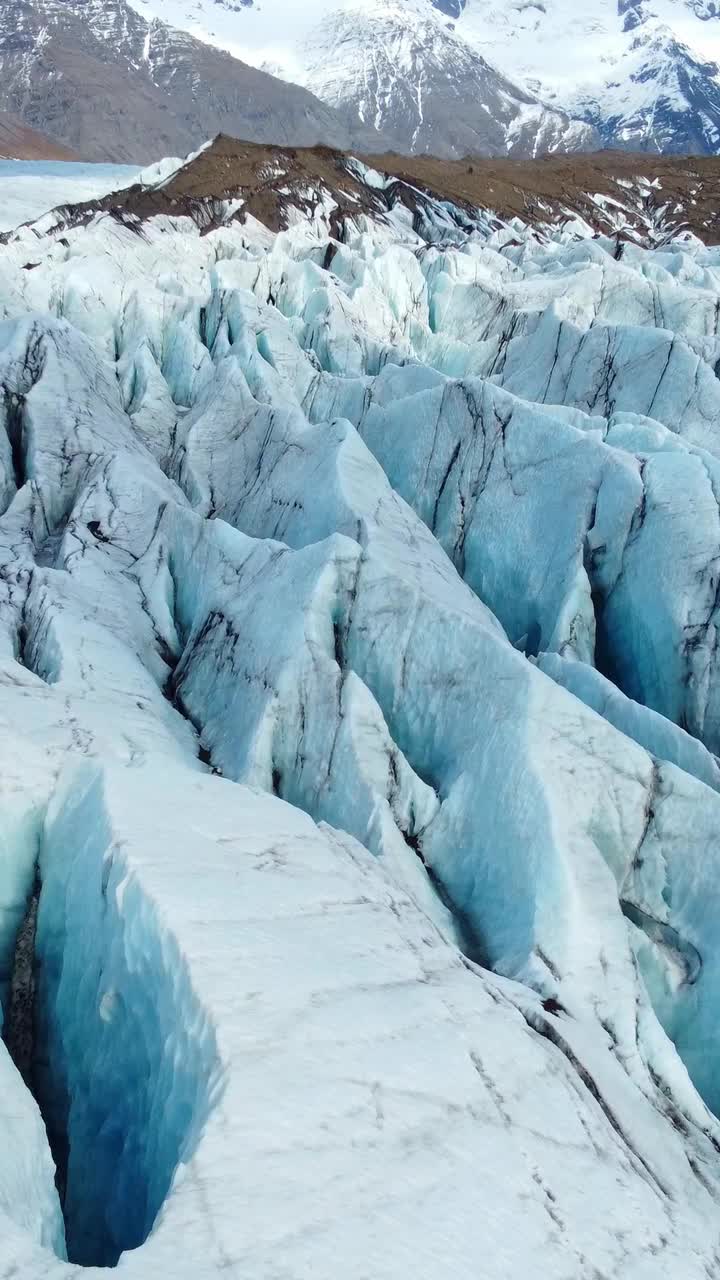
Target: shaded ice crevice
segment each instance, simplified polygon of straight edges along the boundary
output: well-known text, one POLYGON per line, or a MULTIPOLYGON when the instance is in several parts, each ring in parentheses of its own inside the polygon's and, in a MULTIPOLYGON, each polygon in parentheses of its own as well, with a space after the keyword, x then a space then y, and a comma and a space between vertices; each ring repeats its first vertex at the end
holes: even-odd
POLYGON ((224 777, 264 787, 313 816, 350 832, 383 859, 439 926, 458 940, 471 937, 469 928, 456 922, 443 888, 423 858, 420 845, 440 809, 441 797, 399 748, 380 706, 344 652, 364 553, 358 544, 337 536, 296 555, 278 544, 258 542, 221 526, 169 511, 158 527, 156 541, 135 568, 167 650, 181 655, 172 661, 169 688, 174 703, 196 728, 205 758, 224 777), (274 589, 284 582, 285 603, 294 602, 279 634, 277 630, 278 604, 274 589), (237 588, 229 596, 218 584, 234 578, 237 588), (276 636, 267 654, 262 650, 262 634, 276 636))
MULTIPOLYGON (((681 1140, 630 1082, 601 1035, 595 1044, 575 1018, 565 1017, 559 1028, 574 1057, 527 1029, 542 1010, 534 994, 465 965, 362 847, 345 835, 327 830, 276 799, 183 768, 160 777, 122 769, 100 781, 94 769, 65 776, 51 808, 44 862, 46 880, 67 907, 69 958, 85 959, 87 944, 72 907, 102 900, 103 869, 112 858, 109 880, 127 925, 126 936, 136 934, 136 898, 114 878, 119 860, 158 906, 161 936, 177 928, 201 1003, 219 1017, 218 1044, 228 1069, 227 1091, 208 1114, 200 1143, 180 1172, 155 1230, 143 1248, 124 1255, 120 1273, 136 1277, 252 1274, 259 1259, 263 1275, 286 1249, 290 1271, 308 1267, 322 1241, 321 1275, 330 1275, 342 1244, 365 1240, 365 1253, 349 1266, 380 1268, 389 1244, 399 1250, 398 1275, 421 1241, 437 1249, 440 1280, 471 1276, 487 1232, 487 1196, 512 1219, 523 1204, 525 1231, 569 1265, 612 1186, 634 1191, 626 1211, 622 1196, 612 1217, 630 1232, 621 1256, 638 1262, 664 1233, 672 1260, 686 1252, 685 1203, 691 1191, 701 1212, 707 1213, 711 1194, 688 1173, 681 1140), (499 1192, 466 1176, 484 1154, 507 1170, 499 1192), (65 865, 68 833, 85 830, 89 818, 94 828, 75 867, 65 865), (468 1228, 442 1249, 448 1215, 459 1213, 468 1228), (559 1229, 549 1240, 545 1201, 556 1204, 559 1229), (390 1197, 392 1226, 367 1232, 367 1220, 386 1224, 390 1197), (629 1228, 642 1207, 641 1240, 629 1228), (427 1212, 427 1197, 441 1210, 440 1219, 427 1212), (549 1192, 538 1197, 538 1178, 549 1192)), ((68 1280, 71 1270, 35 1261, 26 1274, 68 1280)), ((703 1167, 709 1166, 706 1140, 694 1133, 684 1139, 703 1167)), ((174 989, 185 1028, 198 1025, 180 984, 174 989)), ((94 1055, 95 1029, 112 1010, 100 1003, 85 1045, 94 1055)), ((511 1274, 519 1273, 521 1249, 511 1242, 511 1274)), ((607 1250, 588 1243, 599 1264, 607 1250)), ((80 1034, 73 1014, 66 1035, 80 1034)), ((81 982, 79 1014, 88 1011, 81 982)), ((688 1277, 703 1274, 690 1258, 688 1277)), ((51 958, 56 914, 48 930, 51 958)), ((140 921, 147 948, 149 921, 140 921)), ((73 967, 60 981, 75 982, 73 967)))
POLYGON ((18 936, 5 1037, 9 1052, 40 1105, 57 1169, 56 1178, 62 1206, 68 1260, 86 1267, 115 1265, 123 1252, 136 1249, 148 1238, 180 1164, 188 1161, 222 1088, 218 1051, 211 1022, 197 1000, 179 947, 107 829, 101 772, 89 767, 65 779, 51 803, 26 916, 18 936))
POLYGON ((93 775, 54 806, 40 860, 43 886, 39 904, 36 950, 39 965, 38 1020, 42 1058, 36 1062, 38 1089, 55 1152, 67 1145, 64 1211, 69 1259, 87 1265, 113 1265, 123 1251, 136 1248, 146 1239, 172 1183, 177 1165, 191 1156, 219 1087, 219 1058, 213 1030, 195 995, 176 940, 162 928, 155 908, 124 859, 123 851, 109 843, 102 799, 102 778, 93 775))
MULTIPOLYGON (((476 257, 426 247, 414 257, 406 248, 375 248, 375 259, 361 265, 344 245, 332 260, 333 273, 322 271, 310 245, 302 248, 306 258, 289 262, 279 252, 261 265, 235 261, 216 266, 214 283, 228 286, 210 296, 211 333, 227 335, 212 353, 219 364, 229 351, 241 364, 254 395, 279 407, 296 403, 318 424, 340 414, 356 425, 398 490, 420 514, 477 593, 495 610, 512 638, 534 651, 556 647, 590 661, 626 655, 622 677, 625 690, 700 735, 711 750, 719 740, 720 710, 704 689, 718 665, 711 643, 678 655, 687 638, 675 580, 684 562, 686 533, 674 527, 665 499, 655 502, 654 525, 643 532, 643 456, 655 453, 647 472, 655 488, 669 467, 676 472, 675 485, 703 509, 704 578, 712 576, 717 509, 708 511, 699 470, 716 447, 711 424, 720 407, 716 381, 691 345, 712 298, 711 288, 691 293, 698 315, 684 311, 675 281, 663 285, 668 317, 678 307, 683 339, 655 330, 657 285, 650 286, 636 273, 606 289, 607 252, 594 244, 575 248, 571 257, 588 264, 577 276, 577 307, 588 306, 585 335, 547 304, 567 277, 501 277, 510 264, 485 246, 476 257), (512 339, 513 364, 500 377, 515 394, 499 390, 497 379, 453 378, 423 338, 427 300, 438 294, 448 301, 447 327, 463 320, 469 337, 489 308, 488 326, 501 302, 521 324, 512 339), (662 541, 674 573, 657 619, 637 588, 637 564, 631 565, 631 587, 611 616, 594 618, 622 571, 624 542, 640 533, 642 559, 656 558, 662 541), (543 405, 533 378, 547 379, 547 357, 554 344, 578 384, 617 384, 618 396, 543 405), (644 325, 615 324, 622 284, 637 289, 644 325), (563 529, 550 528, 544 496, 547 477, 564 495, 551 509, 563 529), (380 351, 375 336, 381 317, 397 345, 380 351), (641 387, 631 375, 640 358, 650 365, 641 387), (585 304, 584 293, 601 275, 600 298, 585 304), (487 532, 501 522, 509 536, 506 547, 487 532), (409 278, 404 292, 394 273, 401 263, 409 278), (532 368, 525 371, 527 335, 532 336, 532 368), (600 524, 593 526, 593 503, 600 494, 600 524), (669 351, 673 351, 673 377, 665 388, 669 351), (287 319, 263 303, 267 292, 287 319), (379 279, 380 263, 387 268, 387 281, 379 279), (648 288, 653 306, 643 312, 648 288)), ((700 579, 694 590, 700 617, 715 613, 700 579)), ((487 375, 493 364, 480 359, 472 374, 487 375)))
POLYGON ((9 1053, 28 1088, 33 1092, 34 1077, 35 1028, 36 944, 37 916, 41 885, 36 863, 35 872, 24 916, 16 937, 14 948, 3 1027, 3 1037, 9 1053))

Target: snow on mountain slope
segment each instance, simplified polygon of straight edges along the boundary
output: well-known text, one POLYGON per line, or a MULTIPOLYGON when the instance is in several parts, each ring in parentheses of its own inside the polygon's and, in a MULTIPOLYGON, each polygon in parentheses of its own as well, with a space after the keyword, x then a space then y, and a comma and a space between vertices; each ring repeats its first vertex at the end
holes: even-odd
POLYGON ((607 144, 674 152, 717 152, 720 148, 720 81, 715 59, 720 57, 720 13, 713 5, 693 4, 688 0, 584 0, 569 6, 565 0, 544 0, 539 6, 521 1, 500 6, 492 0, 468 0, 457 23, 457 30, 479 52, 551 102, 594 123, 607 144))
MULTIPOLYGON (((193 33, 302 84, 341 113, 350 127, 357 128, 358 120, 381 131, 391 146, 402 152, 429 152, 443 156, 520 153, 529 155, 542 151, 590 149, 598 140, 591 126, 570 119, 561 109, 548 109, 531 93, 491 67, 467 42, 455 35, 445 16, 425 0, 320 0, 286 9, 279 4, 222 7, 202 0, 198 5, 172 7, 172 20, 193 33)), ((168 17, 166 5, 135 0, 137 10, 168 17)))
POLYGON ((534 154, 545 151, 590 149, 595 140, 591 130, 559 112, 547 109, 534 97, 506 79, 456 36, 423 0, 394 0, 371 6, 340 8, 309 33, 302 50, 303 82, 319 96, 352 119, 357 117, 381 131, 397 150, 460 157, 470 154, 534 154))
POLYGON ((615 65, 609 80, 597 91, 582 84, 570 100, 571 108, 594 123, 605 141, 630 147, 684 154, 718 153, 720 149, 720 82, 717 65, 697 56, 688 48, 679 44, 671 31, 659 29, 632 42, 615 65))
POLYGON ((402 1280, 423 1269, 436 1280, 557 1280, 584 1275, 705 1280, 720 1267, 719 896, 720 601, 720 252, 686 232, 650 249, 575 221, 535 226, 425 193, 408 183, 329 154, 251 148, 221 140, 158 185, 48 216, 0 241, 0 995, 6 1045, 0 1044, 0 1272, 60 1280, 115 1264, 131 1280, 264 1276, 332 1278, 402 1280), (58 1169, 58 1197, 38 1105, 58 1169))
MULTIPOLYGON (((418 133, 415 147, 426 136, 440 154, 455 154, 453 131, 470 140, 484 102, 505 128, 508 104, 497 101, 496 75, 510 82, 515 113, 524 93, 596 128, 606 145, 676 152, 717 152, 720 148, 720 12, 714 4, 687 0, 545 0, 534 4, 524 0, 395 0, 389 5, 373 0, 312 0, 301 6, 282 0, 227 5, 210 0, 132 0, 139 12, 150 12, 246 60, 303 83, 335 105, 357 106, 370 99, 408 151, 419 122, 418 95, 424 83, 426 105, 439 93, 436 119, 418 133), (404 43, 394 31, 403 27, 404 43)), ((531 151, 560 145, 570 150, 589 145, 577 123, 571 132, 547 111, 544 126, 516 142, 531 151)), ((482 145, 484 149, 494 151, 497 126, 482 145)))

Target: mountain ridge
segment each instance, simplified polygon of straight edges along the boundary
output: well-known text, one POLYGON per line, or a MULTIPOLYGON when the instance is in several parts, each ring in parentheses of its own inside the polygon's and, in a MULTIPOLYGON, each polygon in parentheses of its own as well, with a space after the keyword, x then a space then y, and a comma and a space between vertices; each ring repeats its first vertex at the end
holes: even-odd
MULTIPOLYGON (((501 73, 455 34, 453 23, 423 0, 396 0, 370 10, 340 7, 306 48, 295 84, 286 66, 280 79, 267 61, 260 66, 239 60, 234 45, 195 37, 192 21, 176 28, 162 19, 164 9, 144 11, 124 0, 8 0, 0 16, 0 110, 11 111, 87 159, 145 163, 162 155, 186 153, 220 130, 253 141, 296 145, 329 144, 343 149, 417 151, 458 158, 466 153, 500 155, 591 149, 600 142, 594 125, 577 121, 501 73)), ((239 9, 231 8, 226 14, 238 19, 239 9)))
POLYGON ((601 142, 595 127, 570 118, 566 112, 548 107, 528 89, 512 81, 458 36, 456 30, 421 0, 389 0, 366 10, 341 7, 308 37, 302 52, 304 67, 303 84, 342 113, 348 122, 356 119, 370 123, 389 140, 394 150, 416 154, 428 153, 443 158, 461 158, 466 155, 532 155, 545 152, 591 150, 601 142))
MULTIPOLYGON (((404 0, 400 7, 411 35, 420 24, 434 24, 435 37, 427 51, 427 68, 431 68, 444 46, 462 47, 464 59, 481 58, 521 93, 596 130, 599 143, 634 150, 715 153, 720 146, 720 11, 712 0, 708 4, 677 0, 542 0, 404 0)), ((212 0, 159 0, 130 0, 136 9, 165 16, 201 38, 302 83, 337 106, 343 100, 350 109, 359 97, 364 65, 372 66, 374 54, 385 55, 380 31, 388 10, 397 7, 372 0, 309 0, 301 7, 290 7, 282 0, 264 0, 263 4, 220 6, 212 0), (345 29, 345 59, 338 57, 331 33, 335 25, 345 29), (360 55, 357 49, 357 34, 362 26, 374 25, 375 37, 365 40, 360 55), (329 76, 328 57, 336 70, 329 76)), ((397 65, 392 74, 384 73, 377 97, 391 96, 403 77, 397 65)), ((472 114, 483 95, 466 90, 466 112, 472 114)), ((410 150, 417 121, 407 125, 403 150, 410 150)), ((451 66, 445 79, 453 82, 451 66)))
POLYGON ((252 219, 275 232, 291 227, 299 211, 303 218, 325 217, 342 240, 346 219, 355 224, 360 216, 382 219, 402 207, 418 230, 426 218, 446 220, 448 234, 471 226, 481 212, 511 227, 516 220, 541 232, 574 223, 583 236, 616 236, 619 249, 623 242, 659 244, 685 233, 709 245, 720 243, 720 159, 713 157, 657 157, 618 151, 534 159, 492 158, 457 161, 395 154, 356 156, 324 146, 293 148, 249 143, 222 135, 157 182, 137 183, 99 198, 61 207, 55 214, 56 226, 78 226, 102 212, 130 226, 160 215, 189 217, 204 233, 234 221, 252 219))
POLYGON ((310 144, 320 140, 343 146, 373 144, 372 129, 349 129, 334 111, 303 88, 279 80, 158 21, 148 22, 122 0, 89 0, 86 4, 60 3, 56 0, 14 0, 0 12, 0 110, 18 115, 28 127, 44 132, 88 161, 147 162, 164 155, 186 154, 222 127, 258 141, 310 144))

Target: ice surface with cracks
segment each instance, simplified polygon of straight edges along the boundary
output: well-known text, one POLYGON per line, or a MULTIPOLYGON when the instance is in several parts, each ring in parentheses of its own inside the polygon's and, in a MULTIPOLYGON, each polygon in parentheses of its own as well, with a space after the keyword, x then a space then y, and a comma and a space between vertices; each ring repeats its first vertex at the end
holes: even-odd
POLYGON ((128 1276, 331 1275, 405 1277, 422 1256, 436 1276, 518 1280, 541 1255, 544 1275, 706 1276, 718 1264, 718 825, 716 620, 720 571, 715 382, 720 255, 693 242, 615 255, 615 242, 502 227, 488 214, 463 231, 448 211, 427 208, 420 237, 398 209, 375 222, 360 217, 333 240, 320 214, 275 236, 248 219, 202 235, 189 219, 156 218, 138 231, 100 215, 81 229, 21 230, 0 249, 0 678, 1 758, 0 997, 7 1005, 16 936, 38 873, 35 1082, 64 1189, 67 1265, 49 1155, 34 1102, 6 1056, 6 1104, 20 1119, 0 1162, 3 1267, 60 1280, 77 1264, 117 1263, 128 1276), (13 1174, 22 1147, 25 1185, 13 1174))

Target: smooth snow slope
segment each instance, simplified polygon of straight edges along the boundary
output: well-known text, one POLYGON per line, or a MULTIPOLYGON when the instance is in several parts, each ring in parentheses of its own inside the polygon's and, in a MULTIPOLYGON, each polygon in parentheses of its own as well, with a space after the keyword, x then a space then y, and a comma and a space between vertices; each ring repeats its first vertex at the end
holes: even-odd
POLYGON ((536 230, 419 197, 413 219, 391 180, 357 167, 374 191, 388 191, 388 213, 351 217, 331 236, 332 192, 319 188, 280 234, 236 217, 242 200, 196 202, 195 217, 106 214, 21 228, 0 247, 0 973, 5 1011, 16 935, 38 872, 36 1087, 65 1189, 66 1264, 47 1147, 32 1098, 4 1055, 4 1108, 21 1119, 0 1150, 0 1262, 6 1272, 58 1280, 114 1262, 128 1279, 262 1276, 402 1280, 419 1271, 441 1280, 562 1280, 596 1274, 632 1280, 706 1280, 720 1265, 718 840, 720 475, 720 253, 685 235, 651 249, 592 234, 582 223, 536 230))

